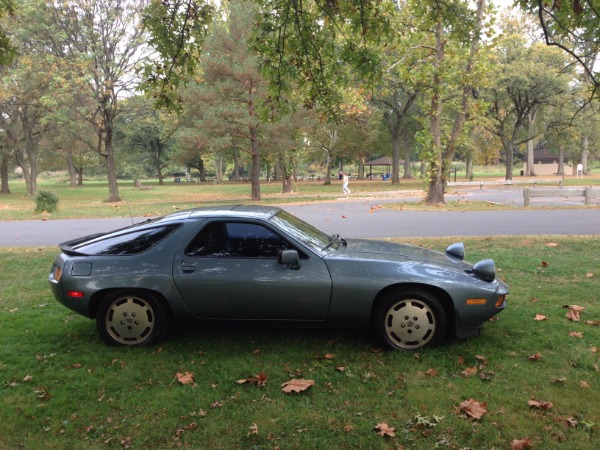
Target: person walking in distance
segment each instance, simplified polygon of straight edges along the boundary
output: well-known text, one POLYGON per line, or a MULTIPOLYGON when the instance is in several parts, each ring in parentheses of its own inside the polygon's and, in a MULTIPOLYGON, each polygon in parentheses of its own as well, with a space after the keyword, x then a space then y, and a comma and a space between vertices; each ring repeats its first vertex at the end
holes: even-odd
POLYGON ((346 194, 350 194, 351 191, 350 190, 348 187, 349 182, 349 178, 348 174, 344 173, 342 173, 343 177, 342 176, 343 184, 343 193, 346 194))

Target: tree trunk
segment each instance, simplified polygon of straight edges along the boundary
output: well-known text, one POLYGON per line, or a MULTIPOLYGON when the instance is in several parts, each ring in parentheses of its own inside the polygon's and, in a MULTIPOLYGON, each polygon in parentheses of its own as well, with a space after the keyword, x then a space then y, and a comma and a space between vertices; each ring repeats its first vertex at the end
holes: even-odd
MULTIPOLYGON (((536 176, 535 172, 534 155, 534 146, 533 139, 527 140, 527 167, 525 175, 528 176, 536 176)), ((527 118, 528 120, 528 135, 533 137, 533 124, 535 120, 536 112, 533 108, 529 113, 527 118)))
POLYGON ((404 138, 403 137, 404 157, 404 170, 403 179, 413 179, 412 173, 411 160, 411 149, 409 144, 410 142, 410 135, 409 130, 405 129, 403 134, 404 138))
POLYGON ((0 177, 1 181, 0 194, 10 194, 11 192, 9 186, 9 169, 8 162, 9 158, 7 154, 3 154, 2 159, 0 163, 0 177))
POLYGON ((466 163, 466 173, 465 175, 466 179, 471 180, 473 179, 473 159, 472 155, 468 155, 466 163))
POLYGON ((70 187, 76 187, 77 185, 77 172, 74 164, 73 159, 71 154, 67 154, 66 160, 67 162, 67 167, 69 175, 69 183, 70 187))
POLYGON ((250 135, 252 158, 251 188, 251 195, 252 201, 261 201, 260 182, 260 149, 258 137, 258 131, 256 127, 251 127, 250 131, 250 135))
POLYGON ((565 176, 564 169, 564 150, 563 145, 559 145, 558 164, 558 166, 557 175, 561 176, 565 176))
POLYGON ((399 170, 400 150, 400 124, 397 122, 393 129, 391 134, 392 142, 392 184, 399 184, 400 182, 399 170))
POLYGON ((442 130, 441 126, 442 112, 441 94, 442 84, 442 80, 440 72, 440 67, 444 59, 443 27, 441 19, 438 19, 438 23, 436 29, 436 52, 433 76, 433 92, 431 100, 430 122, 432 143, 431 141, 431 149, 429 173, 429 185, 427 195, 425 199, 425 204, 441 204, 445 202, 444 197, 444 170, 442 144, 442 130))
POLYGON ((214 160, 215 180, 218 184, 222 183, 223 179, 223 156, 221 152, 218 152, 215 156, 214 160))
POLYGON ((583 170, 582 175, 590 175, 590 172, 588 164, 589 148, 589 136, 587 133, 583 135, 582 142, 582 148, 580 156, 580 163, 582 164, 583 170))
POLYGON ((513 180, 513 171, 514 151, 513 147, 514 147, 513 141, 501 138, 504 148, 506 152, 506 163, 505 180, 513 180))

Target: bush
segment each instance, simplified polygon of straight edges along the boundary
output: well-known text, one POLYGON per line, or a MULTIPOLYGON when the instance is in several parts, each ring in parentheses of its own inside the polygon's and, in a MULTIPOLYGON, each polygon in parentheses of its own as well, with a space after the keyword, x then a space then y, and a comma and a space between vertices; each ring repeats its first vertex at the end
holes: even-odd
POLYGON ((54 193, 50 191, 46 190, 41 190, 35 195, 34 200, 36 204, 35 212, 38 213, 46 212, 51 213, 55 211, 57 207, 59 200, 58 196, 54 193))

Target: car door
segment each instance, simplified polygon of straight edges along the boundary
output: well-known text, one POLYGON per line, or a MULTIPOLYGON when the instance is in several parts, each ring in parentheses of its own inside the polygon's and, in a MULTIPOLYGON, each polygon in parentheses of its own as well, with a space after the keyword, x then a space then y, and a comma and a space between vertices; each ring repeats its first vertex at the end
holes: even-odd
POLYGON ((206 222, 194 237, 177 251, 174 262, 173 274, 175 283, 184 300, 192 312, 199 318, 214 319, 291 320, 321 321, 326 319, 330 303, 331 289, 331 280, 327 267, 322 259, 311 253, 300 251, 300 267, 296 269, 278 262, 279 250, 294 249, 293 245, 276 230, 258 221, 211 220, 206 222))

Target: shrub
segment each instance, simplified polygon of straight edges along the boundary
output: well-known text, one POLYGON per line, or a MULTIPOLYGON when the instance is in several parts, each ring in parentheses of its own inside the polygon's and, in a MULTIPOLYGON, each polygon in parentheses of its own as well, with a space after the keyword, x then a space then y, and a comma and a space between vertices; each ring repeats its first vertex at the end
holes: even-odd
POLYGON ((54 193, 50 191, 46 190, 41 190, 35 195, 34 200, 36 204, 35 212, 38 213, 46 212, 51 213, 55 211, 57 207, 59 200, 58 196, 54 193))

